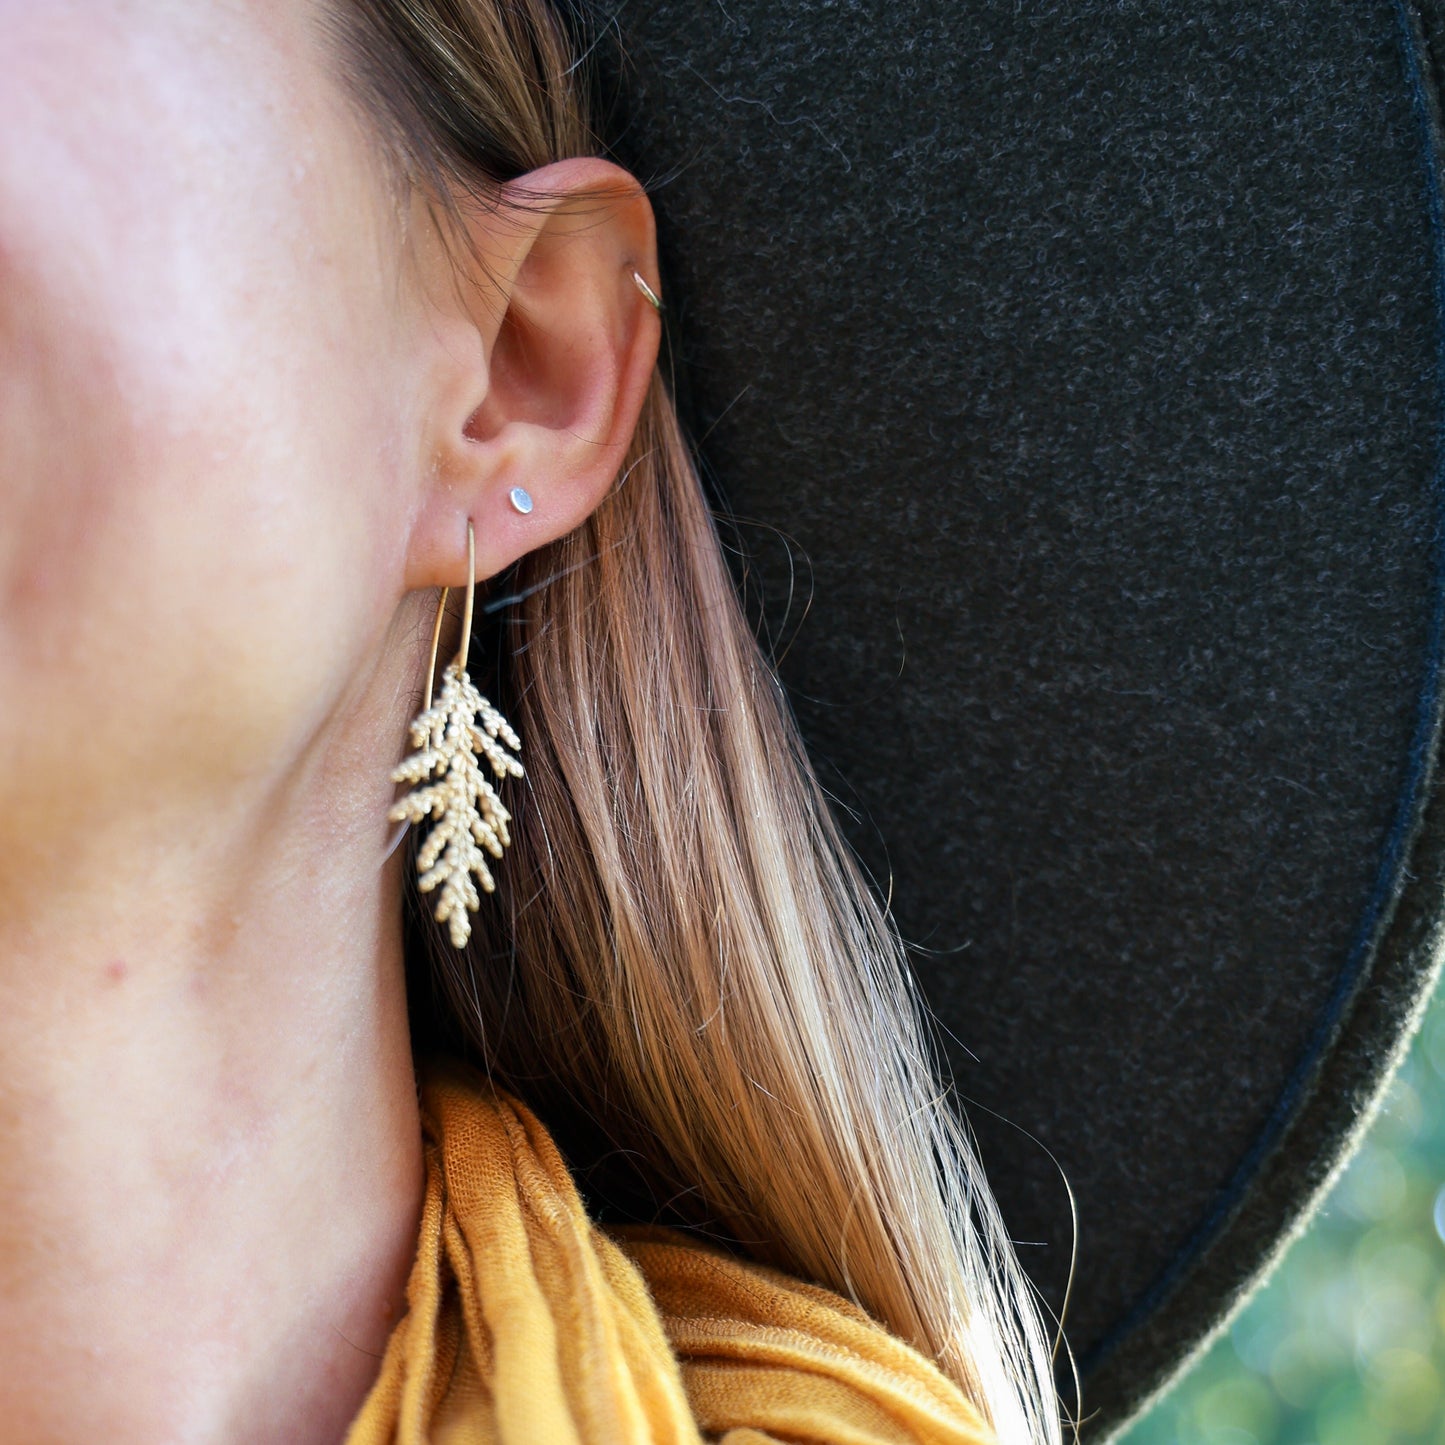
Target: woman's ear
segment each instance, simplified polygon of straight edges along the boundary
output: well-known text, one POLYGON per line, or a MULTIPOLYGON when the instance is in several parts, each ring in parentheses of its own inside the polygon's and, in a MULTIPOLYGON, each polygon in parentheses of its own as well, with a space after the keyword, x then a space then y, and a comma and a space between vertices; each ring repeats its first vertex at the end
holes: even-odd
POLYGON ((461 241, 436 251, 423 267, 421 294, 426 309, 421 490, 407 550, 407 588, 465 584, 467 518, 475 525, 478 579, 493 575, 523 554, 576 528, 603 499, 623 462, 654 369, 660 337, 659 317, 633 272, 658 292, 654 223, 650 204, 634 177, 609 162, 589 157, 547 165, 504 187, 494 208, 468 202, 461 241), (531 511, 523 514, 510 501, 514 487, 531 496, 531 511))

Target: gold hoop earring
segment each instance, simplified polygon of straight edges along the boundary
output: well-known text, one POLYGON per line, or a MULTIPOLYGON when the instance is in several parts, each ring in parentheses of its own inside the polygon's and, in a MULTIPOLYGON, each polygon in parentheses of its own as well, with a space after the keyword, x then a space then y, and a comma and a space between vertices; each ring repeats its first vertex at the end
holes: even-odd
POLYGON ((429 816, 436 820, 417 852, 418 888, 423 894, 441 888, 434 916, 448 927, 451 942, 458 950, 466 945, 471 933, 471 914, 481 906, 473 875, 485 893, 496 889, 483 852, 499 859, 511 841, 507 826, 511 816, 477 762, 479 751, 497 778, 524 776, 523 767, 501 744, 519 751, 520 739, 500 713, 479 693, 466 672, 473 611, 475 560, 474 529, 468 518, 468 580, 459 653, 444 671, 441 690, 433 706, 431 692, 448 589, 442 588, 434 627, 422 710, 408 727, 413 752, 392 773, 393 781, 413 784, 413 789, 390 810, 389 819, 416 824, 429 816))

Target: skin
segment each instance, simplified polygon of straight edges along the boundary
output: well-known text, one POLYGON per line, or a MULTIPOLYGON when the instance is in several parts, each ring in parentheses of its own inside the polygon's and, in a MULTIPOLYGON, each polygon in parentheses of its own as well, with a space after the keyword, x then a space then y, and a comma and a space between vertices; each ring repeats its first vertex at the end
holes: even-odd
POLYGON ((422 1168, 400 943, 401 850, 384 863, 395 765, 420 692, 437 585, 464 585, 467 517, 476 524, 479 578, 576 526, 607 492, 630 437, 656 358, 658 322, 630 279, 634 266, 658 288, 651 211, 632 178, 602 161, 566 161, 524 179, 556 199, 544 208, 471 210, 466 224, 488 270, 459 276, 416 200, 398 202, 322 35, 319 7, 289 0, 0 0, 0 958, 0 1441, 338 1441, 374 1379, 415 1249, 422 1168), (521 518, 506 497, 520 483, 537 505, 521 518))

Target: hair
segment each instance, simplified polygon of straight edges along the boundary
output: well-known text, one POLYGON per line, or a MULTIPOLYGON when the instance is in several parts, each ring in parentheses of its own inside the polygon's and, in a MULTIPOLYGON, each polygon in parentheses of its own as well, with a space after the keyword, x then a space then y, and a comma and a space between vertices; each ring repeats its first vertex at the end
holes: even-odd
MULTIPOLYGON (((971 1396, 1004 1442, 1058 1442, 1060 1414, 1042 1318, 956 1108, 950 1104, 900 940, 835 824, 774 673, 760 649, 728 570, 719 532, 661 374, 656 373, 618 481, 584 526, 525 557, 512 572, 491 694, 525 739, 527 786, 513 806, 513 844, 466 953, 430 948, 436 988, 465 1040, 495 1078, 549 1117, 589 1120, 606 1155, 625 1161, 670 1215, 725 1235, 749 1255, 839 1291, 933 1358, 971 1396)), ((404 183, 421 189, 443 214, 557 159, 602 153, 570 16, 539 0, 334 0, 348 72, 404 183)))

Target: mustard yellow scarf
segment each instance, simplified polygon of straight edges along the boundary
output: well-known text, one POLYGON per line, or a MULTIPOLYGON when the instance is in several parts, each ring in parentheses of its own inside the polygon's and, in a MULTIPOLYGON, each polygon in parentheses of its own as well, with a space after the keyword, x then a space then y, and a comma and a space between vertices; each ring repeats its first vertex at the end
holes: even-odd
POLYGON ((691 1445, 714 1439, 726 1445, 993 1445, 994 1437, 965 1395, 928 1360, 890 1335, 848 1301, 770 1269, 732 1259, 674 1231, 640 1226, 605 1231, 591 1223, 555 1145, 533 1114, 459 1065, 430 1067, 421 1089, 426 1148, 426 1191, 418 1253, 408 1286, 408 1310, 389 1341, 379 1376, 347 1437, 346 1445, 691 1445))

